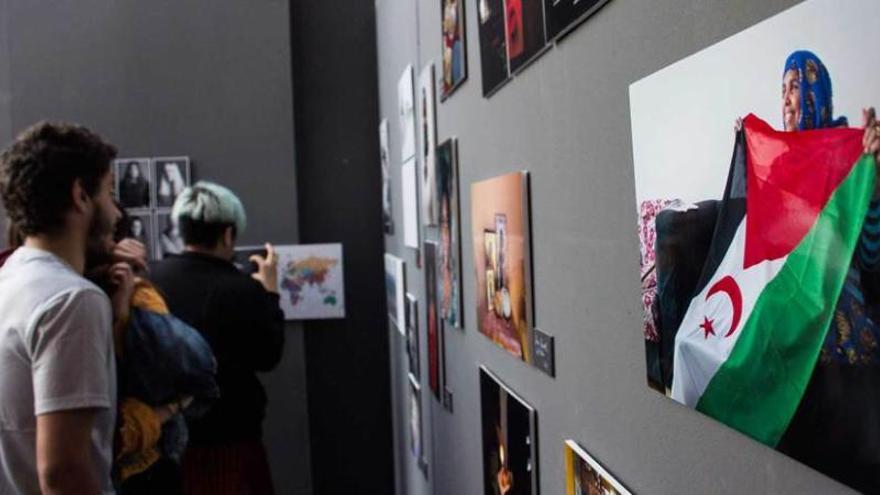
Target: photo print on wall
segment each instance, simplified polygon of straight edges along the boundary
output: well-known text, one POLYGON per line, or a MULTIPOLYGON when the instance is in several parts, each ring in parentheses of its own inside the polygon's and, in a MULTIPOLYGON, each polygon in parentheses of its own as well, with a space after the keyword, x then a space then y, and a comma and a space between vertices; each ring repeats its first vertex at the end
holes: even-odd
POLYGON ((389 318, 401 334, 405 336, 405 266, 403 260, 386 252, 384 260, 385 276, 386 298, 386 304, 389 318))
POLYGON ((177 197, 185 188, 189 186, 191 181, 190 172, 190 161, 188 157, 158 157, 153 159, 153 170, 155 175, 153 182, 155 193, 155 205, 160 208, 168 208, 172 207, 177 197))
POLYGON ((172 218, 171 211, 160 211, 156 213, 156 259, 163 259, 169 255, 179 254, 183 252, 184 248, 184 242, 177 224, 172 218))
POLYGON ((478 329, 494 343, 525 362, 533 363, 533 309, 531 287, 531 260, 528 173, 524 171, 509 174, 471 184, 471 218, 475 273, 477 290, 476 313, 478 329))
POLYGON ((509 69, 511 73, 516 73, 544 50, 546 43, 544 28, 543 9, 542 0, 505 0, 505 27, 507 51, 509 62, 509 69))
POLYGON ((537 417, 535 410, 485 368, 481 366, 479 372, 482 434, 484 493, 488 495, 506 494, 535 495, 539 492, 538 486, 537 417))
POLYGON ((380 159, 382 178, 382 201, 383 229, 386 234, 394 234, 394 224, 392 208, 391 180, 390 157, 388 119, 383 119, 379 127, 380 155, 380 159))
POLYGON ((570 32, 589 17, 599 10, 609 0, 544 0, 546 33, 548 41, 559 39, 570 32))
POLYGON ((413 85, 414 71, 412 66, 408 65, 403 72, 398 83, 398 118, 400 129, 401 157, 401 161, 405 161, 415 155, 416 128, 413 89, 413 85))
POLYGON ((482 83, 482 94, 486 98, 499 89, 510 77, 506 40, 505 9, 503 0, 477 0, 477 9, 479 25, 480 59, 482 83))
POLYGON ((419 327, 418 302, 415 296, 411 294, 406 294, 406 328, 407 348, 409 367, 409 373, 414 377, 416 381, 420 381, 420 350, 419 327))
POLYGON ((128 219, 128 228, 130 236, 144 245, 150 259, 155 259, 155 229, 153 216, 148 209, 143 211, 127 211, 128 219))
POLYGON ((467 76, 465 5, 465 0, 441 0, 442 35, 442 72, 441 99, 445 100, 464 82, 467 76))
POLYGON ((443 142, 437 149, 437 164, 436 181, 438 202, 440 249, 439 257, 440 269, 440 306, 441 316, 450 327, 462 329, 461 256, 461 236, 458 167, 457 139, 453 138, 443 142))
POLYGON ((564 447, 564 457, 566 477, 566 495, 630 495, 629 491, 622 485, 592 457, 572 440, 566 440, 564 447))
POLYGON ((131 209, 148 208, 152 206, 152 195, 151 191, 152 173, 151 160, 147 158, 122 158, 114 160, 114 167, 115 189, 118 201, 122 207, 131 209))
POLYGON ((444 348, 444 339, 437 300, 437 258, 438 244, 427 240, 424 244, 425 299, 427 322, 428 356, 429 372, 429 385, 433 393, 438 400, 443 400, 442 388, 445 379, 444 348))
POLYGON ((417 250, 419 249, 419 238, 420 240, 418 217, 417 179, 416 162, 415 158, 411 158, 402 165, 401 172, 402 198, 402 203, 404 230, 404 245, 417 250))
POLYGON ((420 155, 419 172, 420 184, 421 218, 424 226, 436 226, 438 213, 435 176, 436 172, 436 118, 435 113, 434 66, 430 62, 423 70, 420 76, 418 93, 420 130, 420 155))
POLYGON ((880 417, 880 401, 853 399, 877 396, 880 361, 880 303, 876 236, 880 205, 871 201, 876 173, 873 156, 863 154, 863 138, 874 132, 874 120, 861 109, 880 103, 880 94, 872 68, 880 65, 880 50, 864 50, 862 34, 876 29, 880 3, 869 0, 808 0, 631 85, 630 95, 635 185, 641 260, 642 300, 648 383, 654 389, 863 493, 877 490, 880 480, 874 459, 880 458, 874 418, 880 417))
POLYGON ((408 380, 409 384, 410 412, 410 451, 422 471, 426 473, 426 458, 424 450, 421 393, 421 385, 410 375, 408 380))

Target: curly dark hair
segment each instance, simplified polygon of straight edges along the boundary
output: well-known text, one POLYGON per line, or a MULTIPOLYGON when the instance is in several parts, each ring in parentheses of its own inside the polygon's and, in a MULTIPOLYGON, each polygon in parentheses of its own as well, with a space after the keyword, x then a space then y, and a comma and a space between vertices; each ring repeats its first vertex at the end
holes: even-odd
POLYGON ((72 207, 71 189, 75 181, 79 179, 84 191, 92 197, 96 194, 117 153, 116 148, 88 129, 80 125, 64 123, 40 122, 23 131, 16 139, 0 156, 0 194, 9 219, 18 229, 22 236, 54 233, 64 226, 64 215, 72 207))

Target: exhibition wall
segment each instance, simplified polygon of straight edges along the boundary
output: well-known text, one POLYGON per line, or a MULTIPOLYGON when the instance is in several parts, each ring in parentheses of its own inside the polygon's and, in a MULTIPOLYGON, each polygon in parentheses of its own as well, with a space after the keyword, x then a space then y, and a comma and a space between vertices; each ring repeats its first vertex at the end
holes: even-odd
MULTIPOLYGON (((417 75, 431 62, 439 74, 442 63, 441 2, 376 0, 376 35, 378 51, 379 119, 388 119, 390 195, 394 231, 385 235, 385 251, 404 260, 406 292, 418 299, 421 337, 421 404, 423 467, 411 453, 410 361, 405 337, 392 322, 387 331, 390 355, 396 493, 409 494, 484 493, 481 365, 536 412, 537 474, 540 494, 566 493, 565 440, 574 440, 632 493, 849 493, 849 488, 709 418, 656 393, 647 386, 638 261, 630 90, 630 84, 801 2, 793 0, 659 0, 645 3, 612 0, 486 98, 481 80, 478 7, 488 2, 465 0, 467 77, 435 110, 438 143, 457 137, 461 207, 462 329, 446 326, 443 335, 446 401, 435 399, 428 386, 425 332, 427 328, 424 254, 405 245, 398 82, 409 64, 417 75), (476 265, 472 248, 471 184, 520 170, 529 170, 531 213, 531 272, 535 328, 555 337, 555 378, 504 351, 479 332, 476 302, 483 288, 475 283, 476 265)), ((421 241, 439 241, 439 230, 419 223, 421 241)), ((378 142, 378 128, 370 131, 378 142)))
MULTIPOLYGON (((118 147, 121 156, 190 156, 194 178, 212 180, 229 186, 241 196, 251 222, 240 242, 250 244, 262 242, 293 243, 298 240, 289 13, 288 1, 253 2, 194 0, 171 2, 149 2, 98 0, 1 0, 0 5, 0 140, 7 143, 17 131, 40 119, 74 120, 95 129, 118 147)), ((277 370, 262 376, 270 399, 264 433, 278 493, 311 493, 303 333, 299 325, 289 325, 283 359, 277 370)))

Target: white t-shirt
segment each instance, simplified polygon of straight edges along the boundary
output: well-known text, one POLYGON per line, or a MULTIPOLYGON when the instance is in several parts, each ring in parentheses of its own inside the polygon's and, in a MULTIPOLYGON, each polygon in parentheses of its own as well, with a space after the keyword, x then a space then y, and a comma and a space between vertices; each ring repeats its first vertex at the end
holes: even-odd
POLYGON ((110 477, 116 406, 116 382, 111 309, 108 297, 96 286, 75 272, 67 263, 50 253, 36 249, 23 247, 14 252, 0 271, 0 494, 38 494, 40 490, 36 466, 36 415, 58 411, 89 408, 98 409, 93 431, 91 452, 104 493, 114 493, 110 477))

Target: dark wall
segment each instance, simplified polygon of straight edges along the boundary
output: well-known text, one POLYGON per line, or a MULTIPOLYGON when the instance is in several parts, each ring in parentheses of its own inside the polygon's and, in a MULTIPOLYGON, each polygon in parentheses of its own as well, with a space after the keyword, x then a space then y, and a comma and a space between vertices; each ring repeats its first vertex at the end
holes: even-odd
MULTIPOLYGON (((288 1, 284 0, 159 0, 147 2, 132 0, 0 0, 0 139, 7 141, 13 133, 42 118, 77 121, 93 128, 117 145, 122 156, 190 155, 196 178, 215 180, 240 194, 249 215, 249 228, 240 241, 289 243, 297 241, 296 202, 288 1)), ((265 435, 279 493, 309 493, 309 472, 305 390, 301 329, 291 327, 288 332, 284 359, 278 370, 263 377, 271 397, 265 435)))
POLYGON ((388 358, 382 260, 383 251, 380 200, 380 184, 374 6, 372 1, 328 2, 324 0, 299 0, 292 2, 292 21, 297 155, 299 191, 300 237, 302 242, 344 242, 347 315, 346 320, 305 323, 306 358, 314 493, 392 493, 393 487, 388 358))

